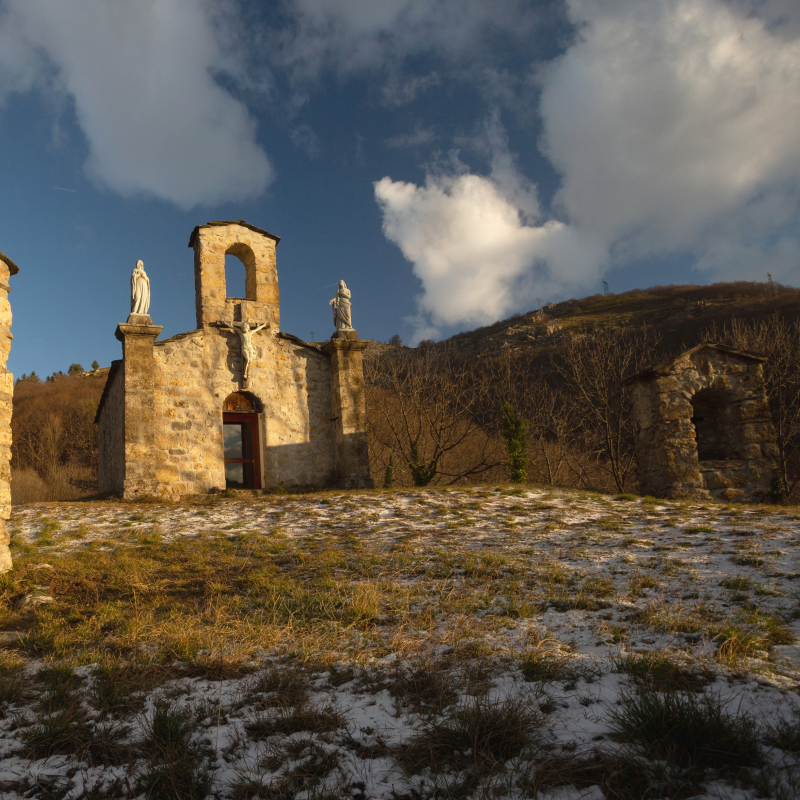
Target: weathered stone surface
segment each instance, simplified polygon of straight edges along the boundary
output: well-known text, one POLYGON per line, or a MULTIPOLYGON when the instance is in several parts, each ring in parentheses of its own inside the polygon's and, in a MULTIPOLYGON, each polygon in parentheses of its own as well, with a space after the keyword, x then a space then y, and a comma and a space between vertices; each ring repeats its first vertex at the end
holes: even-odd
POLYGON ((704 344, 683 353, 671 361, 631 379, 632 404, 637 430, 637 455, 641 488, 647 494, 672 498, 683 498, 760 501, 768 496, 772 477, 776 472, 777 447, 764 391, 762 357, 715 344, 704 344))
POLYGON ((12 569, 12 560, 9 548, 9 537, 5 522, 10 517, 11 507, 10 475, 11 449, 11 424, 13 385, 13 375, 7 370, 7 361, 11 346, 12 336, 11 332, 12 316, 8 295, 10 291, 9 278, 18 272, 17 265, 0 252, 0 574, 12 569))
POLYGON ((98 413, 100 490, 135 497, 151 493, 167 499, 224 489, 223 403, 230 394, 244 390, 257 405, 262 479, 260 488, 340 485, 359 488, 370 485, 361 353, 367 346, 353 330, 320 348, 278 331, 277 278, 274 255, 277 238, 239 222, 231 225, 213 224, 195 229, 192 240, 195 251, 198 329, 156 343, 153 326, 119 325, 123 339, 124 361, 110 377, 98 413), (248 270, 248 300, 225 298, 224 257, 226 252, 240 256, 248 270), (248 380, 244 381, 239 334, 216 323, 232 325, 235 321, 268 326, 252 337, 248 380))

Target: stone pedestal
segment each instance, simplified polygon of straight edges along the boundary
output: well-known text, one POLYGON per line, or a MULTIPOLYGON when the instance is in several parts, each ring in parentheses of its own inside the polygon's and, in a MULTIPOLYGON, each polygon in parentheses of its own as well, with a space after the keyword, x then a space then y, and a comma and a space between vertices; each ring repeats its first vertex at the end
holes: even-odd
POLYGON ((122 343, 124 379, 124 436, 125 470, 123 485, 123 497, 127 500, 158 496, 158 483, 156 477, 157 461, 153 456, 155 451, 156 429, 154 393, 155 371, 153 345, 163 326, 154 326, 149 315, 130 315, 128 323, 118 325, 114 336, 122 343))
POLYGON ((322 349, 331 358, 331 391, 333 416, 335 420, 336 482, 343 488, 372 488, 373 484, 370 474, 362 355, 369 343, 359 340, 356 331, 338 331, 322 349))

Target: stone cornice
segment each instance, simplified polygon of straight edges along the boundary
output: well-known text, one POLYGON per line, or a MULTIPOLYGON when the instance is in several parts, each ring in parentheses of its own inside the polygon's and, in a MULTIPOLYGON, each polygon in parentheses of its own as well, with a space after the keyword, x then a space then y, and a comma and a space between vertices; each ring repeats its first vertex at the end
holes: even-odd
POLYGON ((115 336, 119 341, 123 341, 125 337, 131 335, 150 336, 154 339, 157 337, 163 328, 163 326, 149 325, 135 325, 124 323, 119 323, 115 332, 115 336))
POLYGON ((280 241, 280 237, 257 227, 243 220, 235 220, 231 221, 214 221, 201 225, 196 226, 193 230, 188 245, 190 248, 194 247, 197 235, 200 229, 208 227, 238 225, 273 239, 277 245, 280 241))

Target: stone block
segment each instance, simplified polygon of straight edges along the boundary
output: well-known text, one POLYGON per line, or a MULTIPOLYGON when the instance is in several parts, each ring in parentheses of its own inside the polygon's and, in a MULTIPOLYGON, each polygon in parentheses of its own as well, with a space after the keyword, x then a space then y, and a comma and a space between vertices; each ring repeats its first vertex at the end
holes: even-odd
POLYGON ((745 491, 741 489, 728 488, 714 494, 719 499, 729 501, 737 501, 745 498, 745 491))

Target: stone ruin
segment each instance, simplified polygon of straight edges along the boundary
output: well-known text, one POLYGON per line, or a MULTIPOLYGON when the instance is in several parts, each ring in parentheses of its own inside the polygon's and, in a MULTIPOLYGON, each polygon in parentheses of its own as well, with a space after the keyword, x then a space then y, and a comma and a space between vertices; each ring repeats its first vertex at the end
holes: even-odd
POLYGON ((641 493, 659 497, 763 502, 769 498, 772 480, 777 473, 778 450, 764 389, 763 356, 708 342, 688 350, 672 359, 630 379, 634 420, 637 430, 637 454, 641 493))
MULTIPOLYGON (((337 321, 337 330, 325 344, 307 342, 281 331, 276 260, 278 237, 243 221, 213 222, 194 228, 188 244, 194 251, 197 329, 157 342, 161 328, 149 317, 149 282, 139 261, 132 277, 132 312, 126 323, 118 324, 115 335, 122 344, 123 358, 113 362, 96 417, 98 428, 98 479, 100 492, 129 498, 160 497, 166 499, 233 488, 258 490, 279 487, 370 487, 362 356, 367 345, 350 326, 337 321), (227 297, 225 277, 225 255, 236 255, 246 270, 246 298, 227 297)), ((336 307, 349 318, 349 290, 336 307)))
POLYGON ((11 470, 10 466, 12 437, 11 432, 12 399, 13 395, 13 375, 7 370, 7 361, 11 346, 12 336, 11 332, 12 316, 8 295, 10 291, 9 277, 18 273, 20 268, 0 251, 0 572, 5 572, 12 568, 12 560, 9 548, 9 535, 6 524, 11 512, 11 470))

